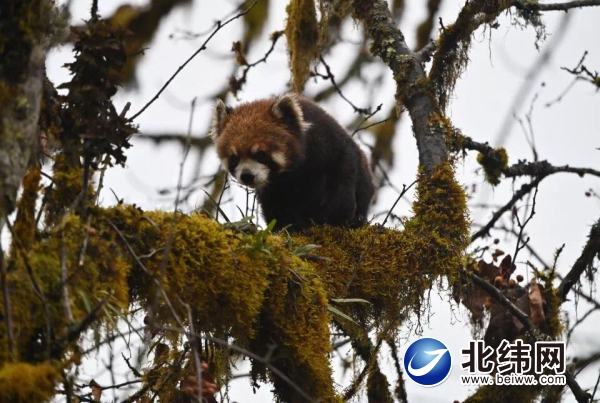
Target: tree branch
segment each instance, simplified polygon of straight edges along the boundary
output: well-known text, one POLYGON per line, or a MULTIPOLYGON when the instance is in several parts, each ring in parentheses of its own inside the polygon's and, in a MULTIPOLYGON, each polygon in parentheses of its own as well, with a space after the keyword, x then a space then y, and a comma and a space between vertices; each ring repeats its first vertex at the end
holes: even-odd
POLYGON ((587 174, 600 177, 600 171, 589 168, 584 168, 570 167, 569 165, 561 166, 554 166, 545 160, 543 161, 531 162, 521 161, 503 170, 503 175, 508 178, 520 176, 547 176, 556 173, 575 173, 582 177, 587 174))
POLYGON ((397 28, 387 2, 382 0, 371 1, 363 0, 354 0, 354 16, 363 23, 368 36, 372 41, 371 52, 375 55, 380 57, 383 61, 393 72, 397 87, 396 102, 406 106, 410 114, 413 124, 413 132, 416 139, 419 152, 419 161, 426 173, 431 173, 436 166, 447 158, 448 151, 446 146, 444 128, 437 125, 430 124, 435 115, 440 113, 438 106, 422 84, 426 77, 419 55, 411 51, 404 39, 404 34, 397 28))
POLYGON ((577 283, 584 272, 592 267, 593 260, 597 256, 600 260, 600 220, 598 220, 592 227, 586 244, 580 256, 576 261, 572 268, 569 272, 562 280, 559 287, 559 293, 562 300, 565 301, 568 294, 572 287, 577 283))
POLYGON ((500 218, 504 213, 511 209, 514 204, 523 197, 539 185, 539 184, 545 176, 539 176, 531 182, 523 185, 513 196, 510 201, 497 211, 493 215, 491 220, 485 225, 477 231, 471 236, 471 242, 473 242, 477 239, 489 234, 489 230, 492 229, 495 224, 500 218))
POLYGON ((206 39, 200 47, 181 65, 178 68, 175 72, 167 81, 161 88, 153 98, 139 111, 128 120, 133 121, 147 109, 150 105, 156 101, 168 86, 183 69, 200 53, 205 50, 208 43, 221 29, 230 23, 248 13, 256 4, 258 0, 245 10, 237 14, 229 19, 223 23, 219 21, 217 22, 217 26, 210 36, 206 39))
MULTIPOLYGON (((494 300, 504 307, 523 324, 529 333, 536 339, 539 338, 534 334, 538 331, 531 321, 528 315, 526 314, 515 305, 499 290, 494 286, 478 276, 474 274, 465 272, 466 275, 472 280, 474 284, 486 291, 494 300)), ((578 403, 589 403, 591 399, 591 395, 580 387, 573 375, 569 370, 565 370, 565 374, 567 384, 575 397, 578 403)))
POLYGON ((529 10, 538 11, 564 11, 566 12, 574 8, 579 8, 596 6, 600 6, 600 0, 584 0, 574 1, 563 3, 555 3, 547 4, 535 3, 531 2, 525 3, 521 0, 516 0, 514 3, 515 7, 529 10))

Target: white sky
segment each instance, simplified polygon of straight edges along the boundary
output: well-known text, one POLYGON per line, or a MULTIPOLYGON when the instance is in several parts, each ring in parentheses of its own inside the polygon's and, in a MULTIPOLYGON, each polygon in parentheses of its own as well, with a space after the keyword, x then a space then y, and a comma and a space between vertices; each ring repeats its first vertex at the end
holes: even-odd
MULTIPOLYGON (((600 50, 597 41, 600 36, 600 9, 573 10, 568 31, 547 65, 539 72, 530 92, 522 100, 523 109, 515 111, 521 118, 529 107, 534 93, 540 92, 533 115, 533 126, 539 157, 557 165, 600 168, 600 96, 589 83, 579 82, 561 102, 550 108, 543 105, 558 96, 573 79, 559 67, 575 67, 585 50, 590 51, 585 64, 591 69, 600 69, 600 50)), ((492 38, 480 28, 473 42, 468 69, 459 82, 449 112, 454 125, 477 141, 498 145, 498 133, 507 115, 512 114, 514 98, 528 71, 539 55, 534 46, 535 35, 532 29, 511 28, 509 18, 501 17, 499 29, 492 31, 492 38)), ((207 100, 225 83, 232 71, 231 42, 240 39, 241 24, 234 23, 221 30, 202 53, 183 70, 163 95, 137 121, 142 132, 186 133, 191 99, 198 97, 193 130, 194 136, 205 136, 211 107, 207 100)), ((559 273, 566 273, 581 251, 592 223, 600 217, 600 200, 583 196, 590 187, 600 194, 600 179, 591 177, 580 178, 571 174, 558 174, 543 181, 539 189, 535 217, 527 228, 531 244, 550 263, 555 248, 567 244, 559 262, 559 273)), ((139 90, 121 91, 115 99, 118 111, 127 101, 132 103, 131 111, 136 112, 149 100, 178 67, 194 52, 204 38, 193 41, 168 39, 179 30, 202 32, 235 8, 235 1, 195 1, 192 6, 177 9, 164 21, 138 70, 139 90)), ((128 203, 135 203, 145 209, 173 209, 173 200, 159 195, 158 189, 175 188, 182 154, 180 146, 154 146, 147 142, 136 142, 129 151, 127 167, 109 169, 105 180, 104 205, 115 203, 110 188, 128 203)), ((471 337, 465 308, 452 317, 447 295, 442 299, 434 295, 432 302, 432 317, 422 336, 437 337, 448 345, 454 357, 454 369, 447 381, 433 389, 424 389, 406 379, 409 401, 446 402, 465 399, 476 388, 460 386, 460 350, 467 347, 471 337)), ((250 70, 248 82, 239 96, 241 102, 286 92, 289 78, 284 42, 282 38, 267 63, 250 70)), ((406 117, 395 140, 396 167, 390 174, 393 183, 399 188, 414 181, 418 158, 416 146, 406 117)), ((476 154, 472 154, 456 169, 465 186, 477 185, 478 192, 470 202, 503 205, 512 195, 509 181, 494 189, 474 174, 476 154)), ((568 356, 581 356, 600 349, 598 325, 600 315, 596 312, 574 333, 568 356)), ((386 111, 392 103, 395 89, 391 74, 380 62, 364 69, 364 77, 373 78, 384 72, 384 85, 372 94, 374 106, 383 103, 386 111)), ((414 31, 425 15, 426 1, 409 0, 401 28, 409 44, 415 44, 414 31)), ((533 156, 517 123, 504 137, 511 163, 533 156)), ((47 63, 49 77, 57 85, 69 79, 68 71, 61 66, 72 58, 70 46, 51 53, 47 63)), ((270 401, 267 385, 253 399, 247 378, 233 382, 232 402, 270 401)), ((342 75, 356 45, 344 43, 326 58, 336 76, 342 75)), ((272 0, 270 23, 263 32, 263 40, 273 31, 283 29, 286 0, 272 0)), ((350 106, 336 95, 324 107, 344 124, 356 118, 350 106)), ((367 106, 367 92, 359 83, 344 88, 344 94, 359 106, 367 106)), ((446 0, 440 14, 446 26, 453 21, 463 2, 446 0)), ((398 195, 393 189, 382 190, 373 212, 386 211, 398 195)), ((90 1, 73 0, 73 24, 88 17, 90 1)), ((593 388, 598 372, 598 365, 583 372, 577 379, 583 388, 593 388)), ((217 162, 212 150, 201 163, 201 173, 206 175, 214 172, 217 162)), ((124 1, 118 0, 100 0, 100 15, 108 16, 124 1)), ((261 57, 271 44, 264 40, 254 46, 248 57, 249 62, 261 57)), ((552 36, 562 12, 546 13, 547 32, 552 36)), ((491 211, 472 208, 473 223, 484 223, 491 215, 491 211)), ((349 22, 344 29, 344 38, 357 40, 359 26, 349 22)), ((189 180, 198 166, 193 157, 187 160, 185 175, 189 180)), ((519 253, 519 272, 527 277, 523 263, 532 257, 525 250, 519 253)), ((410 204, 401 202, 395 209, 396 214, 410 215, 410 204)), ((190 210, 201 202, 202 194, 198 193, 184 209, 190 210)), ((510 253, 515 247, 497 233, 501 240, 500 247, 510 253)), ((311 83, 307 87, 307 95, 315 94, 324 85, 311 83)), ((237 210, 233 204, 224 211, 235 218, 237 210)), ((87 375, 101 379, 93 370, 102 368, 91 365, 87 375)), ((243 207, 242 192, 238 192, 235 200, 243 207)), ((573 303, 568 303, 569 317, 574 318, 573 303)), ((581 302, 579 314, 587 312, 587 305, 581 302)), ((542 52, 553 39, 541 45, 542 52)), ((569 393, 565 401, 575 401, 569 393)), ((373 120, 384 119, 382 113, 373 120)), ((146 1, 130 1, 141 5, 146 1)))

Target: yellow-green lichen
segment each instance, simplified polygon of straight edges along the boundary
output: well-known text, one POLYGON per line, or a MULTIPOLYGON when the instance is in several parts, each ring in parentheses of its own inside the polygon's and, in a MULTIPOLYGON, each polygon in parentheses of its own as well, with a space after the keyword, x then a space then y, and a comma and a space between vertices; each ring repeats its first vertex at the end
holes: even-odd
POLYGON ((325 226, 312 228, 307 234, 293 237, 297 245, 316 244, 323 246, 317 252, 328 259, 315 262, 315 266, 326 287, 327 295, 333 298, 360 298, 369 301, 370 305, 354 304, 345 309, 358 322, 372 320, 383 321, 397 318, 399 310, 419 306, 423 294, 440 275, 453 277, 462 264, 465 249, 469 243, 469 224, 465 195, 462 187, 455 181, 452 167, 448 163, 440 165, 431 175, 421 175, 417 189, 417 199, 413 205, 414 217, 405 221, 405 231, 400 231, 373 226, 366 226, 352 230, 325 226))
POLYGON ((60 378, 60 374, 56 367, 48 362, 44 362, 34 365, 22 362, 10 363, 0 364, 0 402, 23 403, 37 402, 41 403, 49 401, 53 397, 57 382, 60 378))
POLYGON ((455 87, 456 82, 465 69, 469 61, 469 53, 473 32, 483 23, 492 23, 500 13, 510 7, 513 3, 502 0, 475 0, 466 3, 459 14, 455 23, 443 28, 437 42, 437 49, 433 61, 429 76, 434 86, 439 105, 442 111, 446 110, 455 87))
POLYGON ((479 153, 477 157, 477 161, 482 167, 484 171, 486 180, 493 185, 499 184, 502 173, 508 166, 508 155, 506 149, 502 147, 499 147, 491 150, 485 153, 479 153))
MULTIPOLYGON (((124 260, 120 250, 113 240, 90 234, 78 216, 66 215, 56 230, 43 236, 31 245, 20 245, 14 249, 9 261, 8 285, 11 290, 11 310, 17 347, 17 354, 21 359, 33 362, 43 360, 56 353, 48 350, 47 340, 54 337, 59 338, 64 337, 69 331, 71 323, 66 315, 63 300, 63 292, 68 289, 70 297, 70 307, 74 322, 80 322, 101 300, 108 298, 107 302, 118 310, 126 311, 129 301, 127 282, 130 265, 124 260), (69 280, 66 285, 62 283, 61 276, 64 264, 69 280), (39 287, 44 300, 43 302, 34 287, 32 279, 39 287), (88 241, 81 261, 82 244, 87 236, 88 241), (52 334, 48 334, 48 326, 52 327, 52 334)), ((5 332, 0 330, 1 339, 6 337, 5 332)), ((5 358, 0 353, 0 363, 5 358)))
POLYGON ((19 242, 23 245, 32 245, 36 231, 36 203, 40 186, 41 174, 40 168, 36 166, 29 166, 22 181, 22 193, 17 205, 17 216, 13 228, 13 233, 18 234, 19 242))
POLYGON ((288 50, 290 58, 290 65, 292 74, 293 88, 295 92, 302 93, 305 83, 309 76, 310 72, 310 65, 318 53, 319 47, 319 28, 317 20, 315 3, 314 0, 292 0, 287 7, 287 12, 288 16, 285 30, 285 34, 288 42, 288 50))
MULTIPOLYGON (((118 207, 107 211, 106 218, 120 228, 137 255, 150 257, 143 260, 143 268, 136 266, 131 276, 133 298, 148 310, 152 308, 157 290, 153 278, 158 279, 177 316, 187 325, 188 314, 181 300, 191 304, 195 330, 219 337, 231 337, 238 346, 247 347, 261 356, 266 347, 274 343, 278 346, 274 356, 286 357, 275 365, 310 395, 332 402, 337 399, 331 380, 329 329, 330 316, 327 307, 327 297, 320 280, 312 268, 289 251, 285 239, 278 236, 262 237, 266 234, 243 235, 224 229, 221 225, 201 214, 184 215, 161 212, 143 212, 134 208, 118 207), (168 238, 171 245, 166 263, 164 259, 168 238)), ((276 394, 284 401, 294 401, 296 391, 271 372, 270 377, 276 386, 276 394)), ((157 322, 175 325, 173 313, 161 297, 157 322)))
MULTIPOLYGON (((329 356, 331 349, 329 330, 330 317, 326 292, 320 279, 310 266, 296 257, 290 256, 283 260, 272 278, 265 303, 265 308, 259 319, 259 333, 251 345, 262 356, 268 355, 269 345, 276 345, 274 366, 287 375, 296 386, 312 397, 324 402, 342 402, 331 384, 332 372, 329 356)), ((286 402, 296 402, 305 401, 294 387, 270 371, 269 377, 274 385, 277 401, 286 402)), ((253 373, 264 373, 264 366, 259 362, 253 361, 253 373)))

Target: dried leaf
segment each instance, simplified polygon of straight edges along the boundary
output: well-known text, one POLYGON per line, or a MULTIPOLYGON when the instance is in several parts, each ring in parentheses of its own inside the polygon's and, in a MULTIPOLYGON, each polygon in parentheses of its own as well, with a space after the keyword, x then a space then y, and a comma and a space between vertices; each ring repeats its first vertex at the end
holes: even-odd
POLYGON ((91 393, 94 400, 94 401, 99 402, 101 401, 102 389, 102 387, 93 379, 92 379, 89 384, 90 387, 92 391, 91 393))
POLYGON ((530 315, 530 318, 533 324, 538 327, 542 326, 545 322, 545 316, 543 307, 544 303, 544 300, 541 287, 533 278, 530 283, 528 298, 530 315))

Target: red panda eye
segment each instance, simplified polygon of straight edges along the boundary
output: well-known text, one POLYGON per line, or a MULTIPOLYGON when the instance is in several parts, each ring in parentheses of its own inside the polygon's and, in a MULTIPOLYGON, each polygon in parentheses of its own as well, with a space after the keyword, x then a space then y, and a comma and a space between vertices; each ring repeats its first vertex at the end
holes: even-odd
POLYGON ((229 159, 229 170, 232 171, 235 169, 238 164, 240 160, 240 157, 237 155, 231 155, 229 159))
POLYGON ((269 161, 269 156, 265 151, 261 150, 256 152, 252 155, 253 159, 260 163, 265 163, 269 161))

